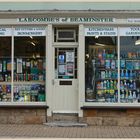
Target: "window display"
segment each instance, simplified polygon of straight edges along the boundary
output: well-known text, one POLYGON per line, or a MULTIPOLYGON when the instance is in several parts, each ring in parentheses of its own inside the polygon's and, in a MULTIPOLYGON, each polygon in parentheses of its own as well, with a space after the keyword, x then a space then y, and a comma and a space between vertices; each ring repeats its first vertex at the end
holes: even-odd
POLYGON ((120 39, 120 102, 125 103, 136 103, 140 102, 140 47, 139 40, 140 36, 138 36, 139 34, 139 28, 133 27, 129 28, 124 28, 124 30, 122 30, 121 35, 122 35, 120 39))
POLYGON ((11 100, 11 37, 0 37, 0 102, 10 102, 11 100))
POLYGON ((90 28, 85 28, 85 36, 86 34, 85 41, 85 89, 86 101, 97 102, 110 102, 115 103, 113 102, 124 103, 139 103, 140 101, 140 31, 140 27, 121 27, 119 28, 120 34, 119 33, 120 38, 119 42, 118 41, 116 36, 113 32, 114 28, 108 27, 88 27, 90 28), (113 36, 109 36, 109 35, 112 31, 113 36), (102 35, 107 34, 107 37, 102 35), (116 42, 120 43, 118 46, 116 42))
POLYGON ((14 89, 13 95, 14 93, 14 101, 25 102, 40 102, 45 101, 45 71, 46 67, 45 60, 45 37, 33 36, 34 37, 27 36, 29 37, 15 37, 14 44, 14 84, 13 91, 14 89))
POLYGON ((118 82, 117 69, 118 65, 117 60, 117 50, 116 37, 109 37, 111 36, 106 37, 102 36, 97 36, 99 37, 86 37, 86 45, 85 63, 85 79, 86 101, 101 102, 118 102, 118 82))
POLYGON ((13 29, 14 36, 13 49, 12 48, 12 37, 12 28, 0 28, 0 102, 10 102, 14 101, 25 102, 44 102, 45 100, 45 82, 46 64, 45 55, 46 57, 45 50, 45 37, 46 33, 44 27, 18 27, 13 29), (11 62, 13 61, 14 63, 11 62))

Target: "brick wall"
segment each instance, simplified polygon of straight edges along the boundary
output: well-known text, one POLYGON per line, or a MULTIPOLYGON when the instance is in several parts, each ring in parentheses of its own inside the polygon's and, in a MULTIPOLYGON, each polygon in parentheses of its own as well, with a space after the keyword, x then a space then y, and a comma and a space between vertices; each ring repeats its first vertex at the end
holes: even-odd
POLYGON ((114 126, 140 126, 140 109, 116 109, 118 110, 114 109, 86 109, 88 110, 84 110, 84 117, 79 119, 81 122, 85 122, 89 124, 90 125, 97 125, 101 126, 101 125, 105 126, 107 125, 112 126, 116 125, 114 126))
POLYGON ((4 108, 1 109, 0 107, 0 124, 42 124, 46 122, 46 109, 29 109, 19 108, 21 109, 6 108, 2 109, 4 108))

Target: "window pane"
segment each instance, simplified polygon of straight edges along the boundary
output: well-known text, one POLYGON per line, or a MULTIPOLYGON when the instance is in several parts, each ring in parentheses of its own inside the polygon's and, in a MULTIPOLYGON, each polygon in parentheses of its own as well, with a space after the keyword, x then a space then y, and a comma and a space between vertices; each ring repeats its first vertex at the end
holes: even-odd
POLYGON ((19 101, 24 102, 28 101, 29 102, 45 101, 45 64, 45 37, 40 37, 34 36, 36 37, 15 37, 14 40, 14 60, 15 64, 14 73, 14 101, 19 101))
POLYGON ((11 37, 0 37, 0 84, 1 82, 0 87, 0 101, 6 102, 7 101, 11 101, 11 37))
POLYGON ((120 101, 126 103, 135 103, 140 102, 140 47, 139 40, 140 36, 122 36, 120 40, 121 44, 120 51, 120 59, 121 57, 120 64, 120 79, 121 77, 120 86, 120 101))
POLYGON ((118 83, 117 68, 117 42, 117 37, 107 36, 94 36, 92 37, 86 37, 85 40, 86 41, 85 48, 85 87, 86 101, 101 102, 117 102, 118 100, 118 92, 117 87, 118 83))
POLYGON ((56 79, 72 79, 77 78, 77 48, 55 48, 55 75, 56 79))

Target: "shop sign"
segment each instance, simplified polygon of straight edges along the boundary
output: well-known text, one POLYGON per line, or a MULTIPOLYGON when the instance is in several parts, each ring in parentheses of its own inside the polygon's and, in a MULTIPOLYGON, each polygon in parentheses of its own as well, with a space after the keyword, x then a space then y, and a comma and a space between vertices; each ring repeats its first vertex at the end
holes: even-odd
POLYGON ((45 36, 46 34, 45 27, 16 27, 14 30, 14 36, 45 36))
POLYGON ((117 36, 117 28, 115 27, 86 27, 85 30, 85 36, 117 36))
POLYGON ((120 28, 120 36, 140 36, 140 27, 123 27, 125 28, 120 28))
POLYGON ((140 18, 132 18, 130 19, 131 18, 127 19, 127 22, 130 23, 140 23, 140 18))
POLYGON ((0 28, 0 36, 11 36, 12 34, 12 29, 10 28, 0 28))
POLYGON ((109 18, 105 17, 101 18, 95 17, 46 17, 36 18, 30 17, 32 18, 26 17, 28 18, 17 18, 17 22, 24 23, 22 22, 27 23, 44 23, 42 22, 49 23, 108 23, 108 22, 110 23, 115 22, 115 18, 109 18))

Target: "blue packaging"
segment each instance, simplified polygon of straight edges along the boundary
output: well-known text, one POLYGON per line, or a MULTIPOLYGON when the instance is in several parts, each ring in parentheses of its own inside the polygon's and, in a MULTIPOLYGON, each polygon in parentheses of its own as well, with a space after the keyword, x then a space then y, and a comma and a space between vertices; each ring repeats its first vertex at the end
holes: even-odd
POLYGON ((133 63, 131 61, 127 61, 126 64, 126 69, 132 70, 133 68, 133 63))
POLYGON ((120 60, 120 64, 121 68, 125 68, 125 60, 120 60))

